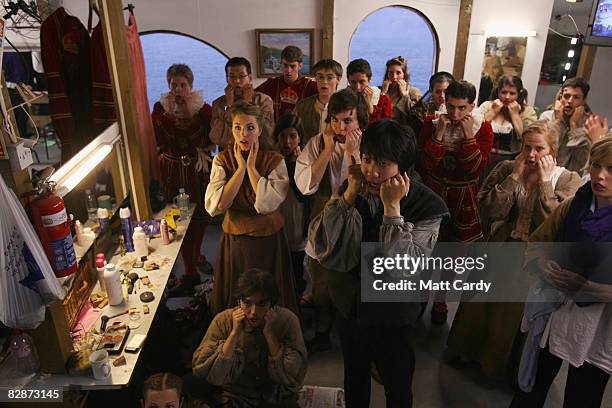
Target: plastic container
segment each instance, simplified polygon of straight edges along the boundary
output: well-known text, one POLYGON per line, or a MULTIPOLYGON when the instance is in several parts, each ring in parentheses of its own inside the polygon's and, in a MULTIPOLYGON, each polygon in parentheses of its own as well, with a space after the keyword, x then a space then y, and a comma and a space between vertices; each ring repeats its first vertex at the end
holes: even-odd
POLYGON ((121 275, 114 264, 107 264, 105 267, 104 278, 109 305, 114 306, 121 304, 124 300, 123 291, 121 281, 121 275))
POLYGON ((133 232, 133 228, 130 207, 126 207, 124 208, 120 208, 120 216, 124 241, 128 253, 129 252, 134 252, 133 232))
POLYGON ((108 209, 104 208, 98 208, 97 211, 97 215, 98 221, 100 225, 100 231, 104 230, 109 224, 109 214, 108 209))
POLYGON ((160 233, 163 245, 167 245, 171 242, 170 241, 169 231, 167 223, 165 219, 162 219, 160 223, 160 233))
POLYGON ((32 339, 29 335, 18 330, 14 330, 13 335, 10 340, 10 349, 17 363, 17 367, 20 372, 24 374, 29 374, 36 373, 40 366, 36 348, 32 339))
POLYGON ((96 256, 96 263, 97 277, 102 291, 106 292, 106 287, 104 278, 106 262, 105 257, 103 253, 98 253, 96 256))
POLYGON ((134 250, 137 260, 144 256, 148 256, 148 251, 147 236, 142 227, 138 227, 134 228, 133 238, 134 250))
POLYGON ((180 210, 180 217, 183 221, 189 218, 189 208, 190 206, 189 195, 185 193, 185 189, 180 187, 179 191, 179 195, 176 196, 174 200, 175 204, 180 210))
POLYGON ((98 207, 96 198, 94 194, 93 195, 90 189, 86 189, 85 191, 86 199, 86 207, 88 215, 89 220, 94 221, 96 221, 97 217, 97 211, 98 207))

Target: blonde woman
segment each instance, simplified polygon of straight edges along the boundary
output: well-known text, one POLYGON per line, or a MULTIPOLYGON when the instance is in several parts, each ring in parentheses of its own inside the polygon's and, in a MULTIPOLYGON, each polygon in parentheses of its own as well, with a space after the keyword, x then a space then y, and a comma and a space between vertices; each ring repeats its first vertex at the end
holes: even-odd
MULTIPOLYGON (((524 131, 521 153, 515 159, 500 162, 487 177, 477 197, 477 202, 483 223, 488 233, 484 237, 489 241, 500 242, 527 241, 529 236, 562 202, 573 196, 582 183, 578 174, 557 166, 555 157, 558 147, 558 133, 554 126, 544 121, 537 121, 524 131)), ((493 379, 514 381, 520 349, 523 338, 519 332, 524 303, 512 303, 461 303, 454 321, 449 340, 450 350, 465 359, 479 362, 485 375, 493 379)), ((505 268, 491 268, 495 270, 511 270, 505 264, 505 268)))

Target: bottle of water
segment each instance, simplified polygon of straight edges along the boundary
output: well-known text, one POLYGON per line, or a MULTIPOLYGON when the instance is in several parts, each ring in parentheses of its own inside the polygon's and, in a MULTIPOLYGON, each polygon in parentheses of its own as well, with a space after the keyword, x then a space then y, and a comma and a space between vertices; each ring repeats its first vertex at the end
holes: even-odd
POLYGON ((189 217, 189 208, 190 204, 189 199, 189 195, 185 193, 185 189, 180 187, 179 191, 179 195, 175 198, 175 202, 180 211, 180 218, 183 220, 187 220, 189 217))
POLYGON ((18 369, 22 374, 31 374, 37 372, 40 366, 35 346, 33 340, 27 333, 23 333, 18 330, 15 330, 10 341, 11 352, 16 360, 18 369))
POLYGON ((86 189, 85 191, 86 197, 86 206, 89 220, 94 221, 98 220, 97 219, 97 211, 98 207, 97 202, 95 195, 93 195, 90 189, 86 189))

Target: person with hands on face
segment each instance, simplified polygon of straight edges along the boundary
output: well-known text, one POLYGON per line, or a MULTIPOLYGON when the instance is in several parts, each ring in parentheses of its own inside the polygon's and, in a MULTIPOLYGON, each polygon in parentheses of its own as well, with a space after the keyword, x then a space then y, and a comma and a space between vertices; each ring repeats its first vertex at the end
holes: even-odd
POLYGON ((563 84, 559 96, 555 103, 554 109, 546 111, 540 115, 540 119, 555 122, 559 129, 559 148, 557 159, 559 165, 571 171, 575 171, 582 175, 587 174, 589 150, 592 142, 584 126, 588 115, 586 111, 586 99, 591 86, 583 78, 575 77, 567 79, 563 84))
POLYGON ((435 73, 430 77, 428 90, 408 113, 407 117, 401 119, 400 122, 405 123, 412 127, 417 135, 420 131, 426 117, 432 115, 436 118, 442 114, 446 114, 446 99, 445 92, 449 84, 454 81, 454 77, 449 73, 444 71, 440 71, 435 73))
POLYGON ((378 120, 386 118, 391 118, 392 111, 391 106, 391 102, 388 96, 382 94, 380 88, 371 84, 372 71, 370 65, 366 59, 357 59, 350 62, 346 69, 347 71, 348 86, 355 91, 363 94, 368 105, 369 123, 372 123, 378 120))
POLYGON ((233 57, 228 60, 225 66, 227 84, 224 94, 212 102, 212 116, 210 136, 212 142, 216 144, 222 149, 226 149, 233 140, 232 133, 231 108, 235 102, 242 101, 253 103, 261 108, 265 119, 263 137, 271 145, 271 135, 275 119, 272 99, 268 95, 254 90, 252 82, 251 64, 246 58, 240 57, 233 57))
POLYGON ((211 179, 205 194, 206 210, 213 216, 223 213, 222 232, 214 273, 215 283, 211 297, 211 308, 214 314, 225 309, 233 299, 237 281, 241 273, 250 268, 265 268, 273 272, 281 294, 279 303, 297 313, 298 309, 290 253, 283 229, 284 219, 278 208, 285 199, 289 188, 287 169, 282 156, 271 148, 260 138, 265 120, 263 113, 257 105, 240 100, 232 106, 232 128, 234 143, 232 147, 216 155, 212 166, 211 179))
MULTIPOLYGON (((475 202, 478 191, 478 179, 488 162, 493 140, 493 133, 490 123, 486 121, 473 110, 476 90, 473 84, 463 80, 451 82, 446 90, 446 102, 447 114, 442 114, 436 119, 433 115, 426 118, 419 136, 419 145, 418 168, 425 184, 445 200, 451 215, 451 220, 441 228, 440 241, 451 242, 472 242, 482 238, 482 226, 475 202)), ((437 292, 432 311, 432 322, 439 324, 446 322, 447 312, 444 292, 437 292)), ((459 257, 466 254, 454 254, 459 257)))
POLYGON ((331 97, 336 91, 339 83, 342 77, 342 66, 336 61, 332 59, 324 59, 317 62, 312 68, 317 87, 318 93, 297 102, 294 111, 301 119, 304 131, 302 136, 304 145, 314 136, 320 133, 324 128, 328 105, 331 97))
POLYGON ((307 356, 299 320, 293 312, 276 304, 279 294, 274 277, 268 272, 254 268, 245 271, 238 280, 235 293, 239 304, 217 314, 210 325, 200 345, 193 355, 193 368, 194 382, 201 382, 200 390, 210 384, 214 386, 208 401, 210 407, 250 407, 259 406, 285 408, 298 408, 297 400, 307 369, 307 356))
POLYGON ((142 408, 181 408, 183 401, 182 397, 183 381, 179 377, 174 374, 169 372, 153 374, 144 381, 142 392, 142 408))
POLYGON ((308 269, 304 269, 305 248, 309 218, 309 198, 301 193, 295 182, 295 173, 296 161, 301 152, 303 128, 301 120, 294 112, 286 112, 277 122, 274 132, 274 138, 278 149, 284 157, 288 172, 290 184, 286 200, 280 205, 280 211, 285 219, 285 229, 292 259, 294 274, 296 278, 298 293, 302 298, 301 302, 309 304, 311 295, 305 293, 308 284, 311 280, 308 269))
POLYGON ((383 303, 361 302, 361 242, 381 242, 387 244, 390 257, 403 253, 413 257, 429 256, 437 240, 441 223, 448 215, 448 210, 442 199, 423 184, 409 179, 407 173, 416 160, 416 139, 412 130, 391 119, 384 119, 368 126, 362 136, 359 149, 361 153, 360 161, 352 157, 347 181, 343 184, 340 195, 332 197, 318 216, 311 222, 306 253, 329 271, 329 292, 338 315, 338 324, 344 361, 344 388, 347 407, 361 407, 370 405, 370 370, 372 362, 377 367, 384 387, 388 407, 411 407, 413 398, 411 385, 415 362, 412 344, 413 328, 420 308, 417 302, 383 303))
MULTIPOLYGON (((359 161, 359 141, 361 137, 361 130, 367 126, 368 118, 367 104, 362 94, 347 88, 333 94, 329 103, 325 129, 306 143, 296 162, 295 175, 295 182, 301 193, 309 197, 309 221, 318 215, 330 197, 337 195, 340 187, 347 177, 347 172, 352 157, 359 161)), ((313 281, 313 304, 315 312, 315 337, 307 342, 309 353, 331 349, 330 332, 333 323, 334 311, 328 292, 327 279, 328 272, 315 260, 310 259, 309 265, 313 281)))
POLYGON ((525 268, 537 278, 530 291, 529 298, 535 300, 525 305, 522 329, 528 331, 519 372, 519 391, 515 393, 511 408, 544 406, 550 388, 564 361, 570 363, 564 393, 563 406, 593 408, 602 406, 602 398, 612 370, 612 357, 608 351, 612 336, 612 277, 609 266, 612 259, 605 243, 612 242, 612 138, 604 137, 591 146, 589 170, 591 181, 579 188, 574 197, 567 199, 531 234, 525 256, 525 268), (567 254, 577 250, 583 252, 586 247, 591 251, 599 251, 597 263, 586 270, 578 271, 568 262, 567 254), (554 246, 541 246, 545 242, 556 242, 554 246))
POLYGON ((526 104, 526 91, 523 86, 522 80, 517 76, 511 75, 504 75, 499 79, 496 87, 491 94, 491 100, 481 104, 478 110, 485 120, 491 123, 494 135, 494 142, 489 165, 485 171, 483 177, 500 161, 513 159, 516 154, 520 152, 522 144, 522 133, 530 124, 537 120, 536 112, 532 107, 526 104))
POLYGON ((417 88, 410 85, 410 73, 407 62, 403 57, 399 56, 386 61, 386 70, 381 90, 381 95, 387 95, 390 99, 393 118, 399 121, 403 120, 409 116, 411 110, 422 97, 422 93, 417 88))
MULTIPOLYGON (((485 240, 492 242, 526 242, 533 231, 546 220, 549 215, 567 199, 573 196, 582 183, 579 175, 556 165, 555 157, 558 146, 558 134, 555 125, 545 121, 535 121, 523 132, 521 153, 513 160, 501 161, 487 176, 477 196, 477 204, 485 231, 485 240)), ((455 354, 479 363, 484 375, 493 380, 512 378, 518 366, 520 350, 514 346, 522 340, 519 331, 524 306, 522 302, 487 303, 461 302, 454 318, 449 346, 455 354)), ((503 258, 498 266, 497 259, 491 259, 490 270, 522 271, 522 259, 517 259, 514 266, 507 264, 513 260, 503 258)))
POLYGON ((585 120, 585 124, 584 126, 588 136, 593 144, 594 143, 606 136, 612 136, 612 132, 609 126, 608 122, 608 118, 597 114, 592 114, 585 120))
POLYGON ((193 91, 194 76, 190 68, 183 64, 174 64, 167 69, 167 79, 170 92, 163 94, 153 108, 152 119, 157 145, 161 175, 161 186, 167 202, 171 202, 179 193, 179 188, 184 188, 196 205, 189 227, 184 239, 181 250, 187 276, 197 279, 199 266, 205 262, 200 252, 204 228, 209 218, 205 211, 203 198, 209 175, 210 152, 214 146, 210 140, 211 107, 202 99, 202 91, 193 91))

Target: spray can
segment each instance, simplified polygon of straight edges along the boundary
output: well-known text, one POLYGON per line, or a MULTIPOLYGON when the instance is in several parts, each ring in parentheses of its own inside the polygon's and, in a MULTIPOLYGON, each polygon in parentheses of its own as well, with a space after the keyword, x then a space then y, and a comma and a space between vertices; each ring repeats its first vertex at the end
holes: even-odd
POLYGON ((120 216, 123 234, 124 240, 126 246, 127 252, 134 252, 133 232, 133 228, 131 216, 131 212, 129 207, 125 207, 120 209, 120 216))
POLYGON ((98 253, 96 256, 96 263, 97 277, 102 291, 106 292, 106 289, 104 277, 106 262, 105 257, 103 253, 98 253))
POLYGON ((100 225, 100 231, 103 231, 109 224, 109 216, 108 209, 104 208, 98 208, 97 214, 99 223, 100 225))

